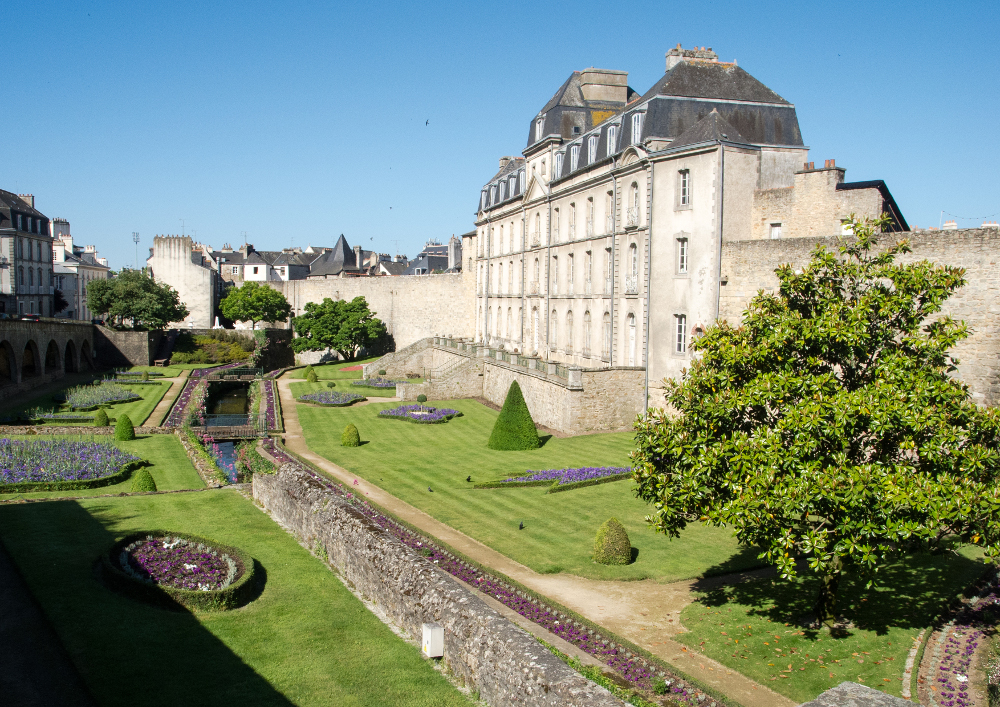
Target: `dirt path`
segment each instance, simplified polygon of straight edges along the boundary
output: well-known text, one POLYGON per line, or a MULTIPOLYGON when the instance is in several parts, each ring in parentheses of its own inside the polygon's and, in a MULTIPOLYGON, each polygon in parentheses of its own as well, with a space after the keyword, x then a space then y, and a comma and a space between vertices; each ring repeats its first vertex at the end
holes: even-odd
POLYGON ((162 382, 171 381, 171 386, 157 405, 147 419, 149 426, 161 426, 167 415, 173 403, 183 388, 190 373, 190 370, 184 370, 180 376, 172 378, 160 378, 162 382))
MULTIPOLYGON (((720 584, 739 580, 742 576, 661 584, 652 581, 624 582, 592 580, 565 574, 540 574, 447 525, 313 452, 305 442, 288 378, 280 378, 278 384, 284 422, 286 446, 333 477, 350 485, 379 505, 431 536, 439 539, 470 558, 507 576, 618 634, 706 684, 731 697, 747 707, 792 707, 795 702, 702 655, 697 654, 671 638, 684 630, 679 621, 680 611, 691 602, 693 585, 720 584)), ((760 573, 747 573, 744 577, 755 576, 760 573)))

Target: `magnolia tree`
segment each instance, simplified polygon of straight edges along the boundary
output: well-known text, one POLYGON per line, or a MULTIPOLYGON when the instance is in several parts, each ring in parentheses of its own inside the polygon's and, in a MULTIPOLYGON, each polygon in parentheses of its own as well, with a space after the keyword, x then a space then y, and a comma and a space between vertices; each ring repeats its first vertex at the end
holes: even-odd
POLYGON ((841 244, 838 255, 820 245, 801 271, 787 264, 776 271, 780 286, 777 294, 757 293, 738 328, 719 322, 692 344, 696 358, 679 381, 666 381, 669 411, 655 410, 636 422, 637 448, 633 454, 637 495, 654 507, 647 521, 673 538, 691 521, 733 528, 740 543, 763 549, 760 557, 776 566, 782 579, 794 579, 803 568, 821 579, 812 619, 818 623, 833 619, 840 575, 850 569, 874 584, 879 568, 902 554, 932 549, 954 541, 976 544, 994 561, 1000 551, 1000 453, 1000 418, 995 410, 981 408, 971 401, 968 388, 954 377, 957 362, 948 351, 969 334, 965 325, 939 313, 947 298, 964 284, 964 269, 921 262, 901 264, 897 256, 911 251, 906 241, 879 250, 875 239, 888 220, 851 219, 855 237, 841 244))
POLYGON ((385 324, 375 316, 363 295, 349 301, 326 298, 321 303, 307 302, 304 313, 293 320, 296 337, 292 341, 294 352, 335 350, 346 360, 352 360, 361 349, 371 349, 384 344, 389 339, 385 324))

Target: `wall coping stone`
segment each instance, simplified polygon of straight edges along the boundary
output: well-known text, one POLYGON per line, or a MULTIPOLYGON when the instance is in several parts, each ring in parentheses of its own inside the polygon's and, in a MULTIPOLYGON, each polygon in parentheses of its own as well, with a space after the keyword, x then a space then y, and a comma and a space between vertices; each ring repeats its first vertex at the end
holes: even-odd
POLYGON ((803 704, 799 707, 898 707, 913 706, 913 702, 890 695, 858 683, 844 681, 839 685, 826 691, 813 700, 803 704))

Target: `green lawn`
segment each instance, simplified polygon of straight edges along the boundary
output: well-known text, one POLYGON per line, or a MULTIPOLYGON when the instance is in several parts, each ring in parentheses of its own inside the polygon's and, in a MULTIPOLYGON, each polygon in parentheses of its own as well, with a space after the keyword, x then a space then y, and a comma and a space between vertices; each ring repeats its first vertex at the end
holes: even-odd
MULTIPOLYGON (((140 384, 132 385, 128 388, 143 397, 138 400, 110 405, 106 410, 109 417, 113 419, 123 413, 128 415, 134 425, 141 426, 150 415, 170 387, 170 383, 165 381, 157 385, 140 384)), ((60 411, 62 404, 52 400, 53 395, 94 380, 95 376, 88 374, 79 374, 64 378, 65 383, 57 389, 34 397, 24 402, 11 401, 5 406, 0 406, 0 418, 8 415, 14 417, 33 408, 41 408, 52 412, 60 411)), ((90 423, 75 423, 64 421, 54 421, 47 424, 62 426, 77 424, 86 425, 90 423)), ((92 410, 80 414, 93 414, 92 410)))
MULTIPOLYGON (((375 360, 380 357, 373 357, 350 362, 339 361, 334 363, 312 365, 319 379, 324 380, 349 379, 359 379, 363 377, 363 370, 345 371, 341 369, 359 365, 363 365, 375 360)), ((305 379, 305 367, 288 372, 289 377, 296 379, 305 379)))
MULTIPOLYGON (((632 481, 626 480, 548 495, 543 488, 473 490, 466 476, 478 482, 500 479, 532 470, 585 466, 628 465, 633 436, 629 433, 600 434, 548 439, 540 450, 508 452, 490 450, 485 446, 498 412, 472 400, 453 400, 429 403, 461 410, 465 415, 444 424, 424 425, 376 417, 379 410, 400 403, 380 403, 342 408, 317 407, 297 402, 297 411, 310 449, 440 520, 541 573, 564 572, 592 578, 632 580, 650 578, 665 582, 703 575, 735 571, 758 565, 755 552, 739 548, 729 531, 694 524, 674 542, 652 532, 643 519, 650 509, 631 494, 632 481), (629 533, 636 561, 626 566, 605 566, 592 563, 594 538, 599 525, 612 516, 619 518, 629 533), (340 447, 340 435, 346 424, 355 423, 365 444, 356 448, 340 447)), ((307 383, 293 383, 291 390, 297 396, 313 388, 307 383)))
POLYGON ((863 582, 850 575, 841 580, 839 602, 843 615, 855 625, 842 637, 832 637, 829 632, 800 629, 796 620, 809 613, 819 585, 810 578, 793 584, 775 579, 749 582, 712 591, 682 611, 681 622, 691 631, 677 637, 681 642, 801 703, 848 679, 899 696, 906 658, 919 631, 932 622, 950 599, 974 581, 985 569, 976 548, 967 546, 957 552, 913 557, 880 571, 881 588, 865 591, 863 582))
MULTIPOLYGON (((95 437, 97 441, 112 443, 125 450, 150 462, 147 467, 157 485, 157 489, 162 491, 204 488, 204 484, 185 452, 178 439, 173 435, 139 435, 135 441, 115 442, 112 436, 95 437)), ((0 494, 0 500, 75 496, 89 496, 120 493, 130 491, 132 480, 128 479, 121 483, 92 489, 14 494, 0 494)), ((53 439, 90 441, 91 437, 61 435, 53 439)), ((45 439, 45 436, 34 436, 29 439, 45 439)))
POLYGON ((200 705, 290 706, 329 705, 365 706, 404 705, 435 707, 469 704, 420 654, 418 648, 402 642, 338 581, 334 574, 249 501, 231 489, 198 493, 0 506, 0 535, 98 703, 105 707, 200 705), (177 529, 241 547, 253 556, 266 583, 259 597, 241 609, 216 613, 174 612, 153 608, 111 592, 94 579, 93 562, 112 542, 128 533, 145 529, 177 529))
POLYGON ((209 364, 195 363, 183 364, 177 363, 165 367, 147 366, 134 366, 129 369, 131 371, 144 371, 162 373, 164 377, 176 377, 182 374, 182 371, 216 367, 222 364, 209 364))

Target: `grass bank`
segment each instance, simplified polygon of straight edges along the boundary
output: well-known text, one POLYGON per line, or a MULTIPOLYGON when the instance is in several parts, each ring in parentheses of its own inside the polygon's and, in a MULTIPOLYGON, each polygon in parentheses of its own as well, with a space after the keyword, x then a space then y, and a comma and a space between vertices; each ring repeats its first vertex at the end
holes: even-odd
MULTIPOLYGON (((632 481, 626 480, 555 494, 545 494, 545 487, 472 490, 472 483, 507 478, 530 470, 590 466, 629 466, 632 433, 598 434, 564 438, 548 438, 539 450, 510 452, 489 450, 486 445, 498 412, 472 400, 429 401, 429 404, 459 409, 464 415, 441 425, 414 425, 377 417, 378 411, 399 403, 379 403, 341 408, 327 408, 296 404, 307 443, 313 451, 511 558, 541 573, 565 572, 590 578, 629 580, 652 578, 665 583, 702 575, 738 571, 758 564, 756 553, 739 547, 728 531, 697 525, 691 527, 674 542, 652 532, 643 521, 649 507, 632 496, 632 481), (612 516, 618 518, 628 530, 635 562, 625 566, 599 566, 591 560, 597 528, 612 516), (340 447, 340 433, 349 422, 358 426, 364 444, 355 448, 340 447)), ((293 383, 290 390, 297 396, 310 390, 308 383, 293 383)))
MULTIPOLYGON (((350 368, 368 363, 375 360, 380 357, 372 357, 364 359, 360 359, 356 361, 346 362, 341 361, 333 363, 323 364, 314 364, 313 369, 317 372, 317 377, 321 380, 358 379, 363 377, 362 370, 354 370, 348 371, 343 369, 350 368)), ((299 368, 288 373, 291 378, 298 379, 305 379, 305 368, 299 368)))
POLYGON ((0 535, 98 703, 106 707, 232 704, 276 707, 321 705, 446 707, 470 703, 419 655, 419 650, 398 638, 357 600, 323 564, 236 491, 224 490, 193 494, 70 501, 0 507, 0 535), (258 597, 245 607, 226 613, 176 612, 153 608, 109 591, 93 577, 93 561, 117 539, 129 533, 150 528, 175 529, 244 548, 258 563, 258 571, 266 581, 258 597))

